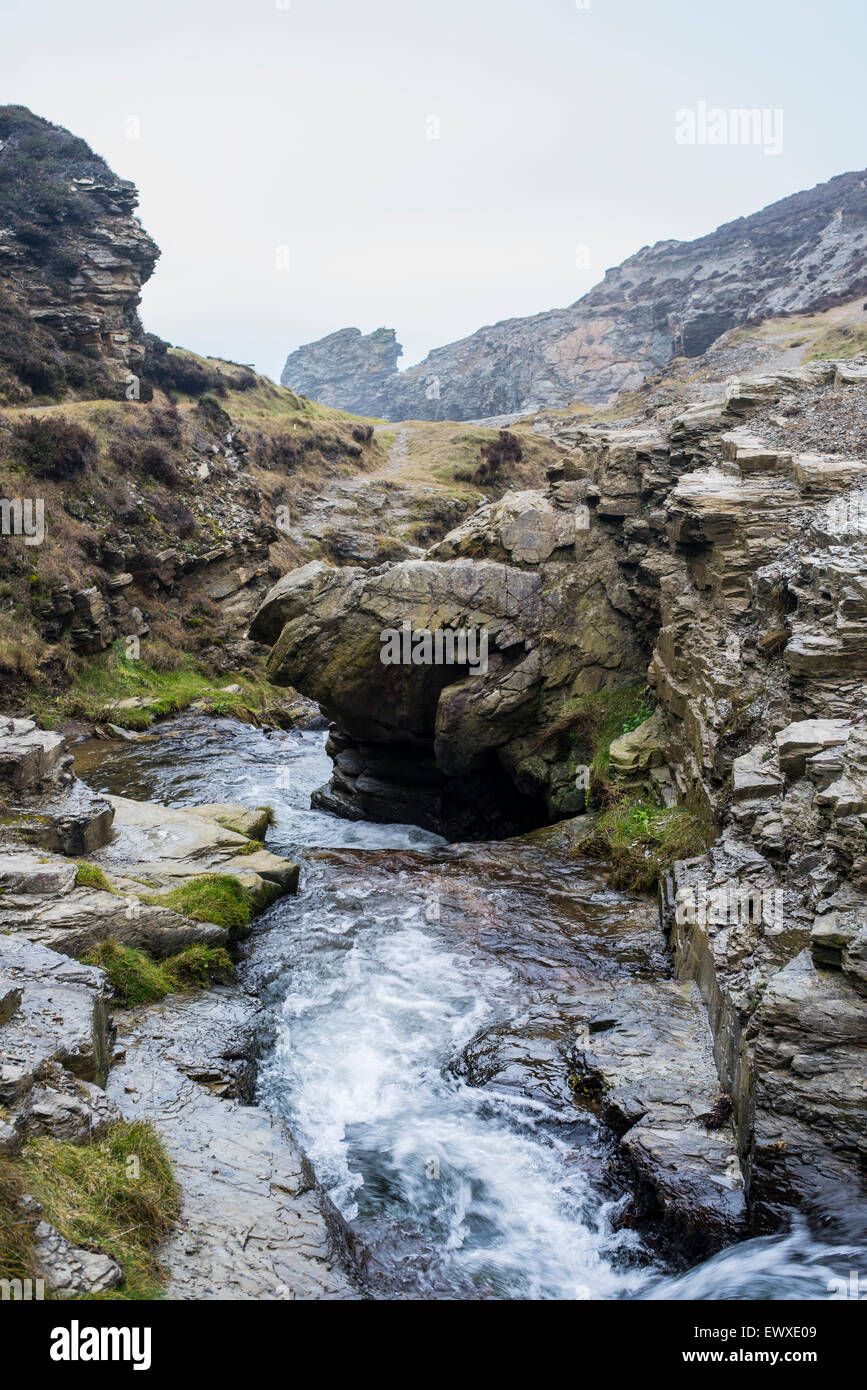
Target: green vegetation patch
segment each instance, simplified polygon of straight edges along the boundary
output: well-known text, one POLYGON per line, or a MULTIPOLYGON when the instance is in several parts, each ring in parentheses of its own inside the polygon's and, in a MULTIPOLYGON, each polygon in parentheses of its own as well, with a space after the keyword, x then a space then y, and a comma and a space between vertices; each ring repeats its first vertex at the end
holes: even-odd
MULTIPOLYGON (((13 1165, 12 1186, 17 1182, 42 1205, 44 1218, 73 1244, 100 1249, 118 1262, 124 1271, 124 1284, 93 1298, 135 1301, 160 1297, 168 1274, 157 1257, 158 1249, 171 1230, 180 1211, 179 1193, 167 1154, 155 1130, 148 1123, 119 1121, 99 1140, 83 1146, 44 1138, 29 1140, 13 1165)), ((25 1244, 24 1257, 29 1264, 32 1258, 25 1244)), ((14 1233, 14 1217, 11 1240, 21 1243, 14 1233)), ((0 1230, 5 1214, 0 1207, 0 1230)))
POLYGON ((103 870, 97 865, 84 861, 79 861, 77 867, 75 886, 80 887, 90 887, 113 893, 116 892, 103 870))
POLYGON ((616 887, 646 892, 654 889, 661 874, 678 860, 691 858, 704 852, 709 847, 705 829, 691 811, 684 807, 660 807, 645 799, 625 799, 615 802, 602 816, 593 830, 579 840, 576 849, 582 853, 596 854, 609 861, 612 867, 611 879, 616 887))
POLYGON ((26 1192, 19 1161, 0 1157, 0 1278, 11 1280, 31 1278, 34 1274, 33 1251, 33 1223, 27 1220, 20 1201, 26 1192))
POLYGON ((831 329, 816 339, 809 352, 805 356, 804 361, 837 359, 846 360, 867 353, 867 326, 845 324, 831 329))
POLYGON ((233 978, 235 968, 225 948, 196 943, 161 961, 155 961, 140 951, 109 940, 98 945, 82 958, 84 963, 101 967, 107 974, 115 992, 117 1003, 124 1008, 164 999, 168 994, 207 986, 215 981, 233 978))
POLYGON ((241 882, 234 875, 214 874, 192 878, 177 887, 162 893, 142 895, 142 901, 155 905, 164 906, 197 920, 213 923, 224 928, 232 935, 242 932, 250 924, 251 910, 248 896, 241 882))
POLYGON ((545 732, 537 744, 537 748, 564 737, 588 751, 592 787, 603 783, 607 777, 610 759, 610 745, 616 738, 635 729, 654 713, 650 695, 644 682, 637 682, 618 690, 607 690, 572 698, 567 702, 563 713, 545 732))
MULTIPOLYGON (((199 699, 205 700, 211 712, 217 715, 231 715, 256 723, 256 712, 285 697, 285 691, 242 675, 225 677, 225 685, 239 685, 238 692, 220 690, 207 674, 186 657, 171 669, 159 670, 142 660, 133 660, 126 656, 123 641, 119 639, 111 648, 88 664, 78 677, 74 686, 62 695, 53 714, 63 717, 76 717, 95 723, 111 722, 123 728, 139 731, 147 730, 155 719, 180 712, 199 699), (118 708, 110 702, 135 697, 148 702, 144 708, 118 708)), ((43 718, 51 716, 48 710, 40 712, 43 718)))

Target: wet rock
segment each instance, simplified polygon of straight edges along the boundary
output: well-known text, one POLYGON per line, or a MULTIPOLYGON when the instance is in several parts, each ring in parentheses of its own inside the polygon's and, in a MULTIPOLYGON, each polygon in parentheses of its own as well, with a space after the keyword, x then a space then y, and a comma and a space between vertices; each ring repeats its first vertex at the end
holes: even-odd
POLYGON ((108 939, 144 951, 159 959, 196 942, 217 945, 226 943, 226 931, 213 924, 198 922, 170 909, 142 901, 146 888, 138 881, 118 879, 115 892, 89 887, 76 887, 77 865, 62 859, 22 852, 0 859, 0 929, 71 956, 81 956, 108 939))
POLYGON ((61 1298, 78 1298, 85 1295, 102 1293, 119 1286, 123 1281, 123 1271, 117 1263, 105 1254, 76 1247, 45 1221, 39 1221, 35 1231, 34 1256, 38 1273, 55 1295, 61 1298))
POLYGON ((32 843, 42 849, 70 855, 88 853, 104 844, 111 834, 112 812, 108 802, 74 777, 70 770, 71 759, 64 736, 39 729, 29 720, 13 720, 0 716, 0 790, 3 796, 2 836, 5 841, 32 843))
POLYGON ((623 983, 605 999, 593 997, 598 1021, 588 1018, 584 1035, 576 1045, 571 1059, 580 1082, 577 1094, 599 1087, 603 1117, 613 1126, 651 1212, 656 1214, 666 1235, 697 1259, 746 1233, 746 1205, 735 1136, 730 1121, 711 1128, 710 1115, 719 1085, 705 1009, 695 984, 660 981, 655 984, 623 983), (599 1027, 600 1010, 606 1015, 606 1027, 599 1027))
POLYGON ((109 989, 103 972, 23 940, 0 935, 0 999, 12 992, 17 999, 15 1010, 0 1016, 0 1106, 4 1107, 0 1129, 0 1153, 15 1154, 24 1138, 43 1135, 80 1144, 100 1135, 120 1114, 102 1088, 107 1075, 114 1034, 107 1008, 109 989))
POLYGON ((27 790, 43 782, 56 771, 65 751, 65 741, 61 735, 38 729, 31 721, 19 721, 8 719, 0 719, 0 785, 12 793, 27 790))
MULTIPOLYGON (((248 836, 226 826, 221 807, 207 806, 201 815, 196 808, 174 808, 117 797, 109 797, 114 813, 115 836, 111 844, 95 858, 116 877, 121 886, 145 885, 156 889, 171 889, 188 879, 208 874, 226 874, 236 876, 248 892, 253 906, 260 908, 284 892, 297 892, 299 867, 265 849, 252 849, 248 836)), ((264 814, 227 804, 229 814, 238 825, 253 816, 260 825, 264 814)))
POLYGON ((862 1169, 867 1155, 867 1015, 863 997, 843 974, 817 969, 805 950, 770 979, 749 1029, 754 1038, 755 1153, 752 1157, 751 1200, 755 1203, 759 1220, 767 1224, 783 1219, 788 1208, 827 1213, 842 1212, 851 1203, 853 1163, 862 1169))
POLYGON ((353 1299, 360 1296, 360 1251, 346 1225, 315 1180, 311 1167, 282 1124, 261 1110, 218 1097, 236 1094, 238 1055, 250 1053, 251 1003, 234 993, 215 990, 204 996, 173 999, 153 1008, 131 1011, 122 1021, 120 1039, 127 1059, 113 1071, 108 1088, 128 1120, 146 1119, 155 1125, 169 1152, 183 1198, 180 1223, 162 1253, 172 1273, 166 1296, 177 1299, 353 1299))
POLYGON ((28 1138, 41 1135, 71 1143, 81 1144, 98 1138, 114 1123, 121 1118, 120 1110, 99 1086, 74 1078, 56 1063, 46 1062, 40 1067, 34 1086, 16 1116, 16 1127, 20 1134, 28 1138))
POLYGON ((108 801, 77 780, 49 803, 41 803, 37 809, 22 808, 18 810, 14 828, 19 838, 42 849, 66 855, 86 855, 99 848, 108 841, 114 816, 108 801))

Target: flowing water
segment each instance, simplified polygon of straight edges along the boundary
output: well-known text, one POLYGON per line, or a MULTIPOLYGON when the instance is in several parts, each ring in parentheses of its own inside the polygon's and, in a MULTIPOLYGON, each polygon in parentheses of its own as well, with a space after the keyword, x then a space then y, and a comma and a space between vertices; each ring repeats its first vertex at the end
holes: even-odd
POLYGON ((285 1118, 329 1193, 371 1250, 370 1271, 387 1296, 422 1298, 616 1299, 827 1298, 830 1280, 864 1265, 863 1251, 820 1241, 798 1224, 786 1235, 743 1242, 683 1275, 662 1266, 629 1223, 630 1197, 611 1177, 609 1142, 591 1114, 576 1109, 567 1084, 569 1045, 587 1004, 625 980, 658 979, 671 968, 648 904, 610 890, 595 865, 567 856, 559 831, 491 845, 451 846, 416 827, 344 821, 310 809, 310 793, 331 775, 322 731, 265 732, 229 721, 188 714, 162 727, 152 742, 82 745, 76 768, 96 789, 178 805, 227 800, 276 809, 268 847, 302 862, 301 895, 277 902, 258 922, 242 971, 269 1008, 273 1029, 260 1071, 258 1103, 285 1118))

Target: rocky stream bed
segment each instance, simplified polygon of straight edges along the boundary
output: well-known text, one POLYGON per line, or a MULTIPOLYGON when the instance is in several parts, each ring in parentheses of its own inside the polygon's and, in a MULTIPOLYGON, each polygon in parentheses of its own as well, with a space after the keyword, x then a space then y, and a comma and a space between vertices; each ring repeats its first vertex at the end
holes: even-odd
MULTIPOLYGON (((652 901, 611 890, 600 865, 574 855, 568 824, 493 844, 450 844, 416 827, 341 820, 310 807, 311 794, 329 774, 324 731, 268 731, 192 714, 166 723, 144 741, 76 744, 76 771, 95 798, 112 797, 116 829, 89 857, 109 874, 129 872, 130 853, 178 866, 206 853, 197 807, 210 803, 275 807, 269 852, 275 863, 301 861, 301 892, 274 900, 243 947, 238 983, 114 1014, 116 1035, 99 1005, 106 1056, 91 1067, 91 1100, 100 1087, 110 1113, 153 1122, 168 1148, 182 1191, 182 1218, 165 1252, 169 1298, 591 1299, 825 1296, 829 1279, 849 1268, 859 1246, 793 1219, 777 1235, 748 1240, 743 1186, 731 1124, 712 1117, 720 1092, 707 1017, 696 985, 677 980, 652 901), (169 814, 129 813, 142 803, 173 808, 169 814)), ((74 984, 105 1001, 99 973, 29 941, 14 928, 2 941, 53 958, 74 984)), ((6 1062, 25 1024, 20 1012, 0 1029, 6 1062)), ((36 987, 22 958, 20 974, 25 1005, 36 987)), ((14 951, 3 945, 3 976, 15 973, 14 951)), ((67 1056, 59 1062, 81 1079, 86 1069, 67 1056)), ((43 872, 53 871, 58 856, 42 854, 43 872)), ((6 932, 16 906, 6 893, 6 932)))

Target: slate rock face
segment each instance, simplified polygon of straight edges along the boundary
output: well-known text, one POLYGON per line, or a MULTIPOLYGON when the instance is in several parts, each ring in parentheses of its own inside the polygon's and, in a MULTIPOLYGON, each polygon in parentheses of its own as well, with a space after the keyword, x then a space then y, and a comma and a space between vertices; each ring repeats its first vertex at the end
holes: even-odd
MULTIPOLYGON (((753 1227, 773 1229, 791 1208, 844 1215, 863 1205, 863 1170, 867 1155, 867 595, 867 382, 850 364, 820 361, 803 368, 705 386, 647 418, 594 428, 580 416, 542 415, 533 426, 563 448, 547 490, 513 492, 481 508, 420 558, 365 571, 312 563, 283 577, 253 620, 257 636, 273 644, 269 674, 318 698, 335 722, 329 746, 335 773, 317 803, 344 815, 414 821, 456 836, 508 834, 502 810, 526 797, 546 819, 579 814, 576 763, 590 760, 574 710, 578 699, 646 677, 658 709, 651 720, 612 744, 612 768, 656 782, 661 800, 688 806, 716 840, 708 854, 678 863, 663 886, 661 912, 679 979, 696 983, 709 1014, 717 1075, 730 1100, 753 1227), (404 621, 416 629, 484 625, 491 654, 485 673, 380 661, 381 632, 404 621), (827 432, 836 441, 835 453, 800 452, 803 439, 827 432), (470 789, 472 819, 458 801, 470 789)), ((665 1209, 694 1199, 663 1182, 673 1148, 662 1126, 649 1120, 626 1146, 665 1209)), ((685 1139, 684 1164, 707 1158, 710 1139, 685 1139)), ((722 1189, 724 1225, 733 1189, 722 1189)))
POLYGON ((94 360, 105 360, 118 378, 144 360, 144 333, 137 313, 141 287, 151 274, 160 252, 134 215, 139 197, 133 184, 116 176, 83 140, 17 106, 0 106, 0 314, 4 330, 0 337, 0 370, 5 362, 26 393, 56 391, 65 377, 71 384, 94 371, 94 360))
POLYGON ((666 241, 647 247, 606 273, 602 281, 570 307, 488 325, 467 338, 433 350, 419 365, 384 376, 379 355, 367 390, 373 344, 349 328, 301 348, 288 358, 282 382, 328 404, 394 419, 474 419, 576 403, 603 404, 623 389, 632 389, 676 356, 699 357, 720 334, 737 325, 774 315, 826 308, 867 290, 867 178, 863 171, 844 174, 725 225, 693 242, 666 241), (361 344, 365 345, 364 371, 355 374, 361 344))
POLYGON ((362 1296, 361 1247, 315 1178, 309 1162, 280 1120, 243 1101, 249 1098, 254 1070, 256 1007, 248 995, 217 989, 198 995, 173 997, 156 1006, 127 1012, 121 1022, 120 1038, 126 1057, 109 1078, 109 1093, 130 1121, 147 1120, 156 1126, 167 1148, 182 1195, 182 1215, 162 1254, 172 1273, 166 1296, 172 1299, 350 1300, 362 1296))
POLYGON ((323 403, 365 415, 381 416, 386 400, 386 391, 397 368, 397 361, 402 351, 393 329, 380 328, 365 336, 356 328, 346 328, 298 349, 287 358, 280 382, 302 396, 313 397, 323 403))

